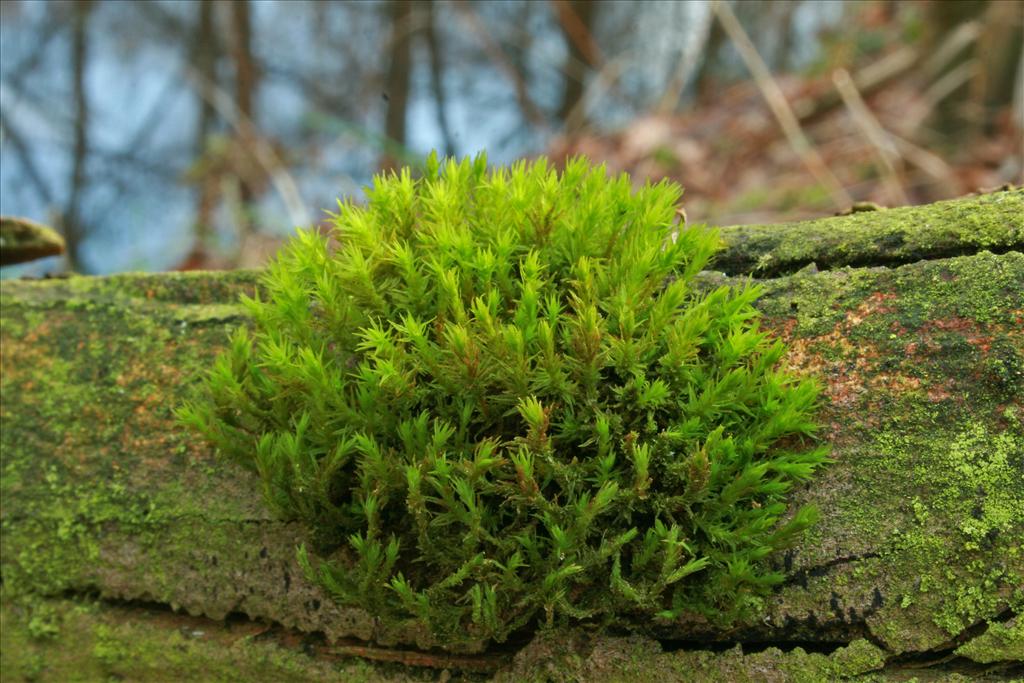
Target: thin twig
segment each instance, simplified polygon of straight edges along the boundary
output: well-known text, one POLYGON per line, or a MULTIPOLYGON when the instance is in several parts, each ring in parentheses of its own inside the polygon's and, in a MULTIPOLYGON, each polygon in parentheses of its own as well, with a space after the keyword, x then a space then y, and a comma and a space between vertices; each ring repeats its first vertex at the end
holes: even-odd
POLYGON ((852 199, 829 168, 803 131, 779 86, 772 76, 767 65, 761 57, 733 12, 725 3, 715 0, 712 7, 722 26, 734 44, 790 144, 814 178, 826 188, 837 208, 844 209, 852 204, 852 199))
POLYGON ((629 53, 624 53, 604 63, 603 68, 595 74, 585 86, 583 94, 570 112, 566 120, 577 120, 582 116, 582 112, 601 96, 606 93, 613 93, 619 80, 628 68, 632 57, 629 53))
MULTIPOLYGON (((854 84, 862 95, 867 96, 913 69, 920 62, 920 54, 915 48, 904 46, 869 64, 853 75, 854 84)), ((812 97, 805 97, 793 102, 792 108, 799 122, 805 125, 829 112, 843 102, 833 89, 812 97)))
POLYGON ((222 117, 241 135, 247 132, 251 134, 256 160, 267 174, 282 200, 289 214, 289 219, 295 226, 304 226, 311 222, 294 178, 285 170, 283 164, 274 149, 258 131, 252 121, 247 121, 228 93, 191 67, 187 67, 184 72, 186 79, 193 83, 199 93, 210 98, 211 103, 222 117))
POLYGON ((957 90, 973 76, 977 67, 977 59, 971 59, 959 65, 934 82, 923 95, 923 99, 926 103, 928 113, 943 100, 957 90))
POLYGON ((905 205, 910 203, 900 181, 897 165, 901 163, 901 157, 896 147, 863 100, 847 70, 840 68, 833 72, 833 81, 853 120, 873 148, 891 203, 895 205, 905 205))
POLYGON ((49 209, 53 203, 53 194, 44 180, 42 175, 36 166, 26 144, 19 133, 11 126, 10 119, 0 108, 0 132, 4 141, 10 144, 14 151, 20 159, 28 179, 43 202, 49 209))
POLYGON ((940 193, 944 196, 955 196, 963 192, 956 182, 952 168, 939 156, 889 131, 889 138, 895 145, 904 159, 933 179, 940 189, 940 193))
POLYGON ((980 25, 977 21, 971 21, 960 25, 944 39, 943 44, 922 64, 922 71, 931 78, 941 74, 954 58, 958 56, 964 49, 978 38, 981 32, 980 25))

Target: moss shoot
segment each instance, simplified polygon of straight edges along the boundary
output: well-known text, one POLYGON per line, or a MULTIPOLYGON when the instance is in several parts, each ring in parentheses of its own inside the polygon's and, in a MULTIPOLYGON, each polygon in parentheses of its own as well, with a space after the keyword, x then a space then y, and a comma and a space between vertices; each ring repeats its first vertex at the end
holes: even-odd
POLYGON ((320 563, 299 550, 301 564, 341 603, 412 624, 449 643, 504 638, 538 624, 629 615, 666 620, 694 612, 725 623, 745 613, 784 578, 763 560, 791 543, 817 518, 813 506, 790 510, 785 495, 826 460, 826 448, 813 445, 818 385, 783 368, 784 346, 759 329, 754 303, 761 289, 746 284, 703 292, 693 281, 720 247, 716 232, 700 227, 679 230, 674 222, 680 189, 666 182, 633 191, 630 180, 577 160, 558 173, 544 161, 489 171, 481 157, 459 163, 430 159, 418 180, 408 171, 376 178, 366 208, 343 203, 334 219, 335 250, 318 232, 301 232, 264 275, 262 294, 244 300, 255 329, 238 331, 206 380, 207 395, 183 408, 180 416, 227 455, 260 474, 265 499, 283 516, 304 521, 320 563))

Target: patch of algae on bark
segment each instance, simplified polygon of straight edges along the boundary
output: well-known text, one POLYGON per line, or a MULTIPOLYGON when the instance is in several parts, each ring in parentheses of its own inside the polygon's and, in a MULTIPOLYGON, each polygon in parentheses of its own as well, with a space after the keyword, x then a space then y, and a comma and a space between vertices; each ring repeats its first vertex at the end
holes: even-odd
MULTIPOLYGON (((183 278, 123 278, 106 281, 93 278, 72 278, 47 287, 18 282, 4 283, 4 313, 0 321, 4 401, 0 405, 4 426, 2 438, 3 546, 17 555, 17 563, 4 562, 4 585, 16 588, 24 577, 35 592, 63 591, 68 576, 86 572, 99 555, 98 529, 114 523, 129 534, 143 535, 146 529, 176 517, 225 513, 216 507, 226 497, 210 495, 207 503, 196 496, 180 495, 190 485, 202 482, 168 481, 167 470, 190 471, 201 481, 202 471, 186 466, 186 437, 173 426, 172 408, 180 398, 165 393, 187 377, 199 375, 222 342, 223 329, 196 323, 197 313, 211 307, 213 316, 223 316, 225 304, 182 306, 160 305, 161 315, 141 315, 138 307, 125 306, 126 291, 146 280, 135 294, 148 302, 147 291, 157 300, 182 283, 183 278)), ((212 298, 209 288, 191 287, 189 297, 212 298)))
POLYGON ((245 318, 237 296, 254 285, 251 273, 72 278, 45 282, 4 282, 0 334, 3 431, 0 435, 0 488, 2 492, 0 555, 5 591, 48 595, 95 589, 108 597, 152 600, 219 619, 236 610, 290 625, 340 636, 371 637, 373 620, 362 612, 337 608, 323 595, 304 583, 294 556, 295 527, 274 519, 262 504, 257 481, 247 472, 228 470, 179 426, 172 413, 226 342, 226 328, 245 318))
POLYGON ((94 683, 98 681, 200 681, 204 683, 255 681, 271 683, 312 683, 349 680, 353 683, 402 683, 424 678, 353 659, 337 661, 309 657, 299 648, 287 648, 258 636, 267 628, 253 623, 232 626, 205 623, 169 613, 148 614, 144 608, 107 610, 96 604, 36 598, 30 601, 4 597, 0 606, 0 678, 5 682, 94 683))

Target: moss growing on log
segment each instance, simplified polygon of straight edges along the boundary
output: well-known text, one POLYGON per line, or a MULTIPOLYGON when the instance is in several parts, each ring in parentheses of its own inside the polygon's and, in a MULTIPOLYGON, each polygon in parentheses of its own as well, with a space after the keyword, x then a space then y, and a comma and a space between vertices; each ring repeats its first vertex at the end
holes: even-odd
MULTIPOLYGON (((1024 521, 1024 447, 1024 255, 984 254, 877 269, 862 268, 798 274, 765 282, 768 291, 758 304, 766 320, 791 343, 790 363, 826 380, 826 419, 836 461, 817 486, 798 495, 822 507, 821 525, 781 563, 789 578, 758 619, 727 635, 696 621, 680 621, 646 633, 658 638, 720 641, 851 643, 866 636, 890 659, 900 653, 949 652, 981 662, 1021 661, 1021 630, 1024 521)), ((187 380, 225 345, 227 329, 237 323, 236 294, 253 286, 251 275, 193 274, 174 277, 152 276, 0 283, 0 380, 2 387, 0 449, 0 559, 5 593, 32 596, 73 592, 157 602, 220 620, 233 611, 334 638, 355 637, 393 643, 410 639, 397 625, 378 623, 366 613, 340 611, 302 578, 291 550, 300 531, 273 519, 251 495, 255 482, 245 472, 222 468, 205 448, 176 430, 170 409, 193 391, 187 380)), ((45 635, 50 621, 43 615, 33 628, 45 635)), ((4 667, 15 651, 4 646, 4 667)))
POLYGON ((985 249, 995 252, 1024 249, 1024 189, 1012 189, 965 199, 951 200, 923 206, 905 207, 868 212, 856 212, 847 216, 765 226, 734 226, 721 229, 726 248, 716 261, 716 267, 732 275, 752 273, 761 278, 794 272, 812 263, 823 270, 847 266, 871 266, 904 264, 924 259, 936 259, 973 253, 985 249))
POLYGON ((790 512, 787 492, 806 483, 827 460, 828 447, 816 442, 817 380, 793 374, 782 362, 786 346, 762 332, 753 304, 761 289, 743 284, 702 292, 693 283, 720 245, 715 230, 674 228, 680 187, 666 182, 633 190, 629 180, 576 158, 558 172, 544 160, 489 169, 481 157, 439 164, 433 156, 423 177, 413 180, 408 171, 376 177, 365 206, 342 205, 330 237, 344 247, 331 254, 326 236, 301 231, 268 267, 260 296, 243 301, 254 320, 253 332, 240 331, 203 380, 208 392, 181 408, 182 423, 207 438, 225 458, 259 473, 263 498, 282 518, 301 521, 319 552, 338 550, 339 560, 302 565, 341 605, 362 607, 384 621, 405 621, 440 641, 505 641, 509 635, 550 625, 620 618, 672 620, 696 614, 724 627, 755 612, 784 577, 765 560, 791 545, 818 516, 813 504, 790 512))

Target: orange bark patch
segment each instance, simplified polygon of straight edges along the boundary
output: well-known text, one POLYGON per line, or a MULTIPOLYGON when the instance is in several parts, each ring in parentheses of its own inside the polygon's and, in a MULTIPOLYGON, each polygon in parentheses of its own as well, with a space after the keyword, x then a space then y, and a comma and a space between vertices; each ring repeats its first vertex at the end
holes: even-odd
POLYGON ((853 310, 847 312, 846 317, 848 325, 858 325, 866 319, 874 315, 892 313, 892 308, 883 304, 884 302, 896 299, 896 293, 877 292, 872 294, 853 310))

